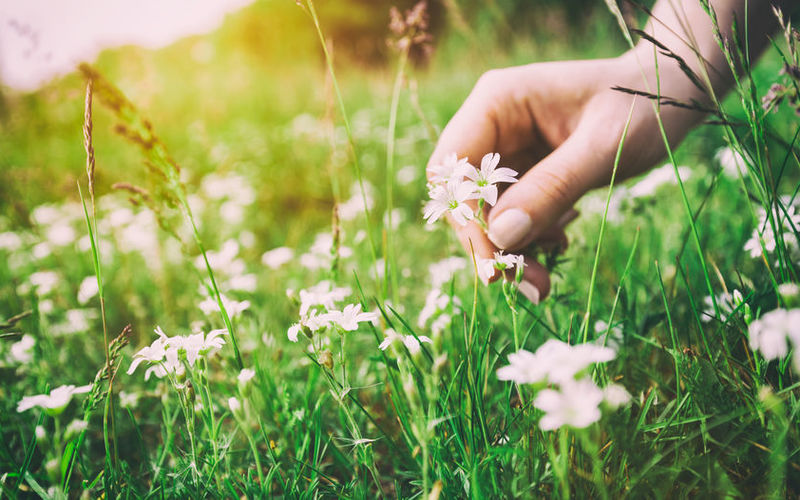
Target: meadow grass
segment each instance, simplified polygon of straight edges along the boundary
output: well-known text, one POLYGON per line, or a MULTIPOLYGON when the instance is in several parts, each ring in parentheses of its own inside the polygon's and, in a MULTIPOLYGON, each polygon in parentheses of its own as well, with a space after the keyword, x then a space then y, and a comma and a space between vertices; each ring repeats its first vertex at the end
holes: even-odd
POLYGON ((535 306, 517 293, 513 283, 484 286, 448 228, 424 224, 425 166, 436 132, 458 106, 480 70, 437 66, 436 58, 427 74, 414 69, 402 49, 385 75, 338 65, 313 0, 303 2, 307 26, 320 42, 321 62, 284 77, 286 101, 267 105, 285 92, 279 83, 267 81, 264 68, 232 69, 223 81, 197 81, 209 90, 207 110, 185 101, 148 107, 147 86, 122 85, 92 66, 37 94, 10 99, 17 115, 6 122, 3 213, 0 228, 0 369, 6 382, 0 390, 0 497, 90 497, 457 498, 734 496, 795 497, 800 487, 797 385, 792 353, 771 361, 751 343, 760 317, 800 306, 797 284, 798 240, 794 196, 800 188, 796 143, 800 128, 788 97, 764 109, 761 98, 776 80, 796 90, 798 82, 778 69, 798 64, 795 40, 776 37, 773 51, 755 68, 736 44, 724 46, 732 65, 745 68, 728 100, 718 103, 716 124, 696 130, 655 174, 594 192, 581 202, 582 216, 569 228, 570 246, 561 256, 541 256, 555 276, 551 296, 535 306), (536 403, 546 384, 517 384, 497 378, 519 346, 532 352, 551 340, 614 347, 614 359, 583 370, 595 384, 620 384, 632 398, 584 428, 544 429, 546 413, 536 403), (340 297, 331 305, 310 305, 320 313, 352 304, 373 315, 353 329, 338 323, 315 331, 307 324, 291 332, 322 283, 340 297), (63 187, 53 165, 25 173, 49 154, 35 151, 38 126, 53 123, 42 143, 87 173, 63 187), (69 384, 67 398, 18 412, 21 400, 69 384), (230 94, 263 78, 264 87, 247 93, 252 109, 230 94), (139 350, 151 346, 177 346, 173 360, 139 350), (163 360, 161 364, 143 363, 128 375, 133 360, 144 355, 163 360), (83 100, 87 79, 94 99, 83 100), (238 103, 223 112, 226 98, 238 103))

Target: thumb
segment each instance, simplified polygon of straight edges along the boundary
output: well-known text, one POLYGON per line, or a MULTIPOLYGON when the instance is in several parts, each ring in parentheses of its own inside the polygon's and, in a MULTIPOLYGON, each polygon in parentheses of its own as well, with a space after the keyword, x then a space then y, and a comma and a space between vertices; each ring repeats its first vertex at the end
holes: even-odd
POLYGON ((590 189, 598 185, 603 177, 603 173, 611 163, 609 156, 603 149, 594 147, 588 138, 573 134, 564 143, 527 172, 518 182, 510 186, 501 196, 490 212, 488 238, 500 249, 515 250, 525 247, 551 228, 560 219, 565 216, 577 200, 590 189))

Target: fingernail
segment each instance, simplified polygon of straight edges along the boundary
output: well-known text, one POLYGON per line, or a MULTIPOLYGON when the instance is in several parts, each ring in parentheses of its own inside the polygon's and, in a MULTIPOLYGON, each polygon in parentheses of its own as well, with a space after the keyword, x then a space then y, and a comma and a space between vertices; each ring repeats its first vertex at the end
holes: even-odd
POLYGON ((519 291, 531 302, 536 305, 540 302, 540 293, 537 287, 531 283, 527 281, 521 281, 518 286, 519 291))
POLYGON ((529 215, 520 209, 512 208, 503 212, 491 222, 488 234, 488 238, 499 248, 504 249, 512 248, 520 244, 530 232, 532 227, 532 222, 529 215))

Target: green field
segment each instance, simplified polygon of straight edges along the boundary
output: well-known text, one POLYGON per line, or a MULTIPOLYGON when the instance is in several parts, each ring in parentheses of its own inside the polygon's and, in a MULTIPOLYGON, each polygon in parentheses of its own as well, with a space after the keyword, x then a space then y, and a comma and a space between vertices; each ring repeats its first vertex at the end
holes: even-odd
MULTIPOLYGON (((439 133, 485 70, 534 61, 617 56, 626 42, 605 6, 579 2, 443 2, 432 12, 433 54, 407 63, 387 45, 388 5, 321 3, 318 16, 335 69, 333 77, 306 6, 262 1, 230 16, 219 30, 155 51, 126 47, 103 52, 96 62, 28 94, 0 90, 0 498, 150 498, 503 498, 796 497, 800 492, 800 437, 794 343, 800 343, 798 273, 800 263, 798 117, 787 101, 767 113, 760 102, 772 84, 791 80, 780 72, 789 49, 781 36, 722 105, 728 122, 696 128, 674 153, 683 182, 662 162, 653 173, 587 194, 577 207, 582 215, 566 229, 571 244, 563 253, 539 255, 552 272, 551 295, 535 305, 517 293, 514 283, 485 286, 446 223, 425 224, 426 165, 439 133), (560 340, 567 378, 516 384, 501 377, 518 347, 532 352, 560 340), (585 424, 543 410, 545 397, 579 382, 625 390, 586 411, 587 401, 571 401, 585 424), (352 325, 342 317, 315 330, 309 319, 356 304, 372 317, 352 325), (93 188, 87 176, 85 93, 88 75, 93 77, 91 136, 95 166, 93 188), (781 330, 778 353, 752 339, 781 330), (598 351, 583 366, 575 360, 583 343, 598 351)), ((543 354, 527 367, 557 363, 543 354)))

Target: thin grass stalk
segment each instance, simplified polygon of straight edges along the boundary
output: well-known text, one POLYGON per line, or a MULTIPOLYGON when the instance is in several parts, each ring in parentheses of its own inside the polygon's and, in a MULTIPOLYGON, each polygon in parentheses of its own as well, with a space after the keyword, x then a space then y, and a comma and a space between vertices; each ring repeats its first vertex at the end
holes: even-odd
POLYGON ((384 254, 384 298, 388 295, 388 284, 391 280, 392 293, 391 300, 397 300, 398 286, 397 268, 394 256, 393 233, 393 213, 394 203, 393 196, 396 126, 400 95, 402 90, 409 53, 410 43, 401 50, 397 71, 393 88, 389 123, 386 140, 386 202, 386 246, 384 254))
MULTIPOLYGON (((111 373, 108 332, 105 305, 105 298, 101 266, 100 248, 97 239, 97 213, 95 193, 95 175, 96 163, 93 145, 93 121, 92 117, 93 79, 88 78, 85 95, 83 134, 86 157, 86 169, 91 206, 91 218, 87 215, 84 204, 84 212, 89 233, 93 262, 98 289, 98 294, 101 312, 106 370, 111 373)), ((106 458, 111 468, 115 468, 118 460, 114 419, 113 394, 113 379, 109 379, 103 419, 103 432, 106 458)))
POLYGON ((655 267, 660 289, 660 292, 664 307, 673 350, 672 354, 675 368, 676 386, 676 399, 681 400, 681 384, 679 360, 679 353, 680 351, 676 335, 673 324, 672 317, 666 295, 662 277, 658 261, 655 261, 655 267))
POLYGON ((615 156, 611 178, 608 189, 598 237, 598 241, 589 286, 586 311, 583 320, 583 343, 587 342, 590 322, 594 290, 596 282, 600 253, 602 247, 608 213, 617 172, 622 152, 635 106, 635 99, 631 105, 615 156))
MULTIPOLYGON (((311 17, 324 53, 327 67, 331 77, 334 90, 337 99, 351 152, 353 163, 361 194, 367 222, 366 229, 372 255, 373 263, 377 262, 377 251, 370 221, 372 220, 370 210, 367 203, 367 197, 362 173, 355 143, 347 112, 335 72, 332 56, 328 48, 314 5, 313 0, 304 0, 305 10, 311 17)), ((378 281, 377 277, 377 273, 372 265, 376 281, 378 281)), ((304 6, 298 2, 298 5, 304 6)))

